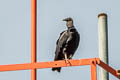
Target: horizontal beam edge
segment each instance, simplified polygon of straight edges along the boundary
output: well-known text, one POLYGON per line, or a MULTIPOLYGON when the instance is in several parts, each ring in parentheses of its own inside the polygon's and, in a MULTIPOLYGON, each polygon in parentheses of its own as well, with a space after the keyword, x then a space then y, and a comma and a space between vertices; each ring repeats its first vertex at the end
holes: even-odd
MULTIPOLYGON (((57 67, 64 67, 77 66, 90 65, 91 63, 91 59, 93 61, 97 58, 90 58, 86 59, 81 59, 73 60, 69 60, 68 59, 67 64, 65 60, 54 61, 44 62, 29 63, 19 64, 14 64, 4 65, 0 65, 0 72, 3 71, 12 71, 21 70, 36 69, 48 68, 57 67)), ((97 59, 99 59, 98 57, 97 59)))

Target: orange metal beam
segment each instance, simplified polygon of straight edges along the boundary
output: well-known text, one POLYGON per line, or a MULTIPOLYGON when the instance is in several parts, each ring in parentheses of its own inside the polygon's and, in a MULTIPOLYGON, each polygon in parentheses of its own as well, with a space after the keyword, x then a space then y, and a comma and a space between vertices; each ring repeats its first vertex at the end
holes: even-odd
MULTIPOLYGON (((36 7, 37 5, 36 4, 36 0, 31 0, 31 63, 35 63, 36 61, 36 26, 37 20, 36 22, 37 18, 36 20, 37 16, 36 18, 37 13, 36 15, 37 12, 36 9, 37 11, 36 7)), ((32 69, 31 72, 31 80, 36 80, 36 69, 32 69)))
POLYGON ((105 70, 109 72, 118 78, 119 78, 119 74, 118 76, 117 71, 108 65, 101 61, 100 62, 98 65, 105 69, 105 70))
POLYGON ((120 70, 116 70, 117 72, 117 74, 120 80, 120 70))
POLYGON ((60 67, 76 66, 90 65, 91 63, 91 61, 96 61, 94 62, 99 61, 99 58, 88 58, 90 59, 86 59, 74 60, 68 60, 69 64, 68 62, 67 65, 65 60, 57 61, 43 62, 32 63, 18 64, 4 65, 0 65, 0 71, 9 71, 22 70, 32 69, 36 69, 40 68, 38 69, 45 68, 60 67))
MULTIPOLYGON (((114 75, 115 77, 120 78, 120 70, 116 70, 111 67, 103 62, 98 58, 90 58, 88 59, 71 60, 68 60, 68 62, 67 64, 65 60, 56 61, 42 62, 29 63, 21 64, 16 64, 4 65, 0 65, 0 72, 3 71, 11 71, 20 70, 24 70, 33 69, 31 70, 46 68, 59 67, 63 67, 76 66, 91 65, 91 80, 97 80, 96 63, 97 64, 103 68, 107 71, 114 75)), ((35 79, 35 75, 34 78, 31 79, 35 79)))

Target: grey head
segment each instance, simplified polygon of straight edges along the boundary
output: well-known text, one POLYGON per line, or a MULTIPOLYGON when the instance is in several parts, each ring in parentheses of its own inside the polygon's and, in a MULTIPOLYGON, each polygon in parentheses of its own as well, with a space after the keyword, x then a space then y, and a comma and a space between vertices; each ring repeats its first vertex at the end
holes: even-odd
POLYGON ((68 28, 73 27, 74 27, 73 23, 73 19, 69 17, 62 20, 65 21, 66 21, 66 25, 68 28))

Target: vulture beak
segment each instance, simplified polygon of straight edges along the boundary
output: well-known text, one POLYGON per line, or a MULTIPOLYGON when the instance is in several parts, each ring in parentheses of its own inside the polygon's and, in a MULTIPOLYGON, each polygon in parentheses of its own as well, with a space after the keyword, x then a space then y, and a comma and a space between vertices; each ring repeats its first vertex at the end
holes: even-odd
POLYGON ((63 19, 63 21, 67 21, 67 19, 63 19))

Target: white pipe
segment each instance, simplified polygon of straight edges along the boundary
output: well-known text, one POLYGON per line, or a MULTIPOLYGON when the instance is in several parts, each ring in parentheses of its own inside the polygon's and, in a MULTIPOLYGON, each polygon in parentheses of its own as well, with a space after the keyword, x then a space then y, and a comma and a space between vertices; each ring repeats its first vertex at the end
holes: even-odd
MULTIPOLYGON (((103 13, 100 13, 98 16, 98 27, 99 41, 99 57, 104 63, 108 64, 108 36, 107 23, 107 14, 103 13)), ((99 80, 109 80, 109 77, 108 72, 101 68, 99 70, 99 80)))

